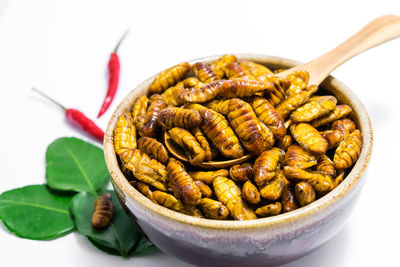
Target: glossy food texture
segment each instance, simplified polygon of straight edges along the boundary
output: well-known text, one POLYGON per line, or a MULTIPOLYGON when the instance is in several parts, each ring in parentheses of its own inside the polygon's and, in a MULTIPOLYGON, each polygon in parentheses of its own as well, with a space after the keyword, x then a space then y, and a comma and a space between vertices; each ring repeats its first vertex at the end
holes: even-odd
POLYGON ((307 151, 302 148, 301 146, 295 145, 291 145, 288 149, 285 155, 285 161, 286 165, 293 166, 305 169, 309 168, 317 164, 317 158, 313 155, 307 151))
POLYGON ((312 186, 309 183, 305 182, 300 182, 296 184, 295 189, 295 194, 297 201, 302 207, 307 205, 311 203, 316 200, 316 195, 314 190, 312 186))
POLYGON ((236 182, 245 182, 253 177, 253 165, 249 163, 245 163, 240 165, 235 165, 230 168, 229 173, 229 177, 236 182))
POLYGON ((105 193, 103 194, 97 198, 94 204, 94 212, 91 219, 91 223, 93 228, 98 229, 103 229, 109 226, 111 222, 112 221, 114 208, 113 207, 111 195, 109 193, 105 193))
POLYGON ((256 78, 246 69, 238 62, 231 62, 226 65, 226 70, 225 72, 228 79, 242 78, 244 79, 255 80, 256 78))
POLYGON ((335 97, 331 96, 314 96, 309 98, 309 100, 303 105, 299 107, 291 113, 290 119, 295 123, 302 122, 309 122, 327 114, 335 108, 337 101, 335 97))
POLYGON ((264 151, 256 160, 254 164, 253 169, 254 180, 257 185, 260 186, 264 185, 276 175, 276 171, 278 167, 279 162, 283 159, 285 152, 278 148, 275 147, 271 149, 264 151))
POLYGON ((146 136, 139 138, 138 143, 137 141, 138 149, 140 150, 151 157, 152 158, 164 164, 166 164, 168 160, 168 153, 164 145, 155 139, 150 137, 144 137, 146 136))
POLYGON ((337 120, 341 118, 346 116, 351 113, 352 109, 350 106, 343 104, 341 105, 337 105, 331 112, 324 116, 315 120, 311 121, 311 125, 314 127, 319 127, 327 124, 337 120))
POLYGON ((193 130, 194 136, 199 143, 200 145, 203 149, 205 153, 205 156, 204 161, 208 161, 212 160, 212 151, 209 143, 206 137, 200 128, 196 128, 193 130))
POLYGON ((335 152, 334 157, 334 163, 336 168, 340 170, 348 168, 356 162, 360 155, 363 143, 363 139, 360 130, 355 130, 347 137, 341 142, 335 152))
POLYGON ((182 128, 176 127, 175 127, 168 131, 168 132, 172 140, 181 147, 187 152, 190 163, 194 165, 197 165, 203 162, 205 158, 205 152, 203 148, 202 148, 196 138, 188 131, 182 128))
POLYGON ((221 170, 211 171, 201 171, 189 172, 190 175, 193 179, 201 181, 208 185, 212 185, 213 183, 214 178, 219 177, 217 176, 228 177, 229 173, 228 170, 224 169, 219 169, 221 170))
POLYGON ((144 96, 139 97, 135 102, 132 109, 132 120, 135 125, 138 117, 138 116, 143 115, 145 115, 148 107, 149 101, 148 97, 144 95, 144 96))
POLYGON ((151 103, 148 109, 143 126, 142 130, 144 136, 155 137, 158 133, 158 124, 157 122, 159 118, 160 112, 160 111, 166 107, 166 103, 165 102, 161 97, 160 95, 156 94, 155 94, 151 96, 150 101, 151 103))
POLYGON ((260 203, 261 199, 260 193, 255 185, 253 184, 248 180, 243 184, 242 191, 242 197, 247 203, 256 205, 256 204, 260 203))
POLYGON ((274 202, 276 203, 269 204, 261 207, 256 210, 256 214, 261 217, 267 217, 280 214, 282 210, 282 204, 279 202, 274 202))
POLYGON ((168 69, 158 74, 149 88, 149 93, 154 94, 159 94, 171 86, 175 85, 178 82, 184 78, 184 77, 189 71, 191 67, 189 63, 185 62, 180 64, 179 64, 168 69))
POLYGON ((290 93, 281 103, 277 105, 276 110, 283 118, 284 119, 288 118, 289 114, 294 110, 305 103, 311 95, 315 93, 318 89, 318 87, 314 85, 305 88, 295 93, 290 93))
POLYGON ((231 54, 227 54, 222 56, 213 63, 211 65, 216 73, 219 77, 224 77, 226 72, 226 65, 230 63, 231 62, 235 62, 237 61, 237 57, 236 56, 231 54))
POLYGON ((229 211, 225 205, 221 202, 213 199, 207 198, 202 198, 200 203, 199 205, 201 209, 207 218, 213 219, 222 220, 226 219, 229 215, 229 211))
POLYGON ((158 191, 154 191, 153 194, 155 201, 159 204, 167 208, 177 211, 181 211, 183 210, 183 206, 181 202, 172 195, 168 193, 160 191, 156 190, 158 191))
POLYGON ((290 126, 290 130, 294 139, 305 149, 313 153, 318 154, 322 154, 326 152, 328 147, 328 143, 323 137, 318 130, 317 130, 308 123, 301 123, 295 124, 290 126))
POLYGON ((282 171, 280 170, 279 169, 273 179, 269 180, 266 184, 260 187, 260 192, 262 197, 269 200, 277 200, 281 197, 286 184, 285 178, 282 171))
POLYGON ((162 127, 166 129, 170 129, 174 127, 178 127, 187 129, 191 129, 200 126, 202 120, 198 111, 193 109, 186 109, 179 107, 166 107, 160 111, 158 118, 158 122, 162 127))
POLYGON ((199 62, 194 64, 193 64, 192 68, 193 72, 198 78, 202 83, 208 83, 213 81, 218 80, 222 78, 222 76, 217 75, 217 74, 213 69, 211 65, 206 63, 199 62))
POLYGON ((115 152, 119 155, 125 151, 127 149, 132 148, 136 148, 137 143, 136 142, 136 128, 133 123, 132 117, 129 113, 125 113, 118 117, 116 126, 114 130, 114 144, 115 152))

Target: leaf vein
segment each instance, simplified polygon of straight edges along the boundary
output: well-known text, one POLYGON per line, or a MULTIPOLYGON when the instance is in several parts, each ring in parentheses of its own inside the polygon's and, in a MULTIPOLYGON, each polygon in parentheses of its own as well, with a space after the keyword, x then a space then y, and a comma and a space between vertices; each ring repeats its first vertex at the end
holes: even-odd
POLYGON ((48 206, 41 205, 41 204, 25 202, 23 201, 18 201, 12 200, 0 199, 0 202, 16 204, 17 205, 24 205, 29 206, 36 207, 49 210, 56 211, 62 213, 70 214, 69 213, 69 212, 70 211, 61 209, 48 206))

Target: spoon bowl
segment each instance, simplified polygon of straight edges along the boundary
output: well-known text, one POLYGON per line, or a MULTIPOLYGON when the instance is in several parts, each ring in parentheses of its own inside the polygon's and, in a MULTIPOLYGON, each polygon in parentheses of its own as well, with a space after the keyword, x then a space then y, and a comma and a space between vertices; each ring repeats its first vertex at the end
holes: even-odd
MULTIPOLYGON (((239 158, 234 159, 230 159, 218 161, 211 161, 203 162, 195 166, 201 167, 207 169, 212 169, 225 168, 238 164, 240 164, 250 159, 252 156, 250 153, 239 158)), ((176 144, 175 144, 168 133, 169 132, 165 132, 164 135, 164 142, 166 147, 171 154, 178 159, 186 163, 189 163, 189 159, 187 158, 186 153, 182 150, 183 149, 176 144)))

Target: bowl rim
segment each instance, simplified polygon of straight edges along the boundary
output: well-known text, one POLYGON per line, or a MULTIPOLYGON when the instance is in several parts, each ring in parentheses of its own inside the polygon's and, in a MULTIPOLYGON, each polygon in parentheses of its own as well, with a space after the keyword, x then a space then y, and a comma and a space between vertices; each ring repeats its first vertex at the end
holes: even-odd
MULTIPOLYGON (((322 83, 330 82, 332 86, 337 88, 351 100, 352 106, 356 106, 359 117, 359 126, 362 131, 363 137, 363 145, 359 159, 345 178, 335 189, 307 206, 299 208, 293 211, 269 217, 245 221, 225 220, 216 220, 196 217, 183 214, 169 209, 154 203, 131 185, 120 170, 113 144, 113 132, 118 118, 132 103, 137 92, 150 85, 156 75, 155 74, 138 85, 125 96, 113 113, 109 121, 105 132, 104 145, 104 151, 106 163, 110 173, 112 184, 129 196, 129 198, 137 203, 147 212, 151 212, 176 222, 187 224, 203 228, 222 230, 227 230, 250 229, 257 227, 272 227, 278 225, 295 223, 296 222, 328 208, 341 200, 348 192, 352 190, 359 181, 368 164, 372 153, 373 135, 371 121, 365 108, 356 95, 346 86, 334 77, 330 76, 322 83)), ((251 60, 262 64, 294 66, 301 64, 300 62, 285 58, 260 54, 235 54, 239 60, 251 60)), ((206 62, 213 62, 223 54, 199 58, 188 61, 191 64, 199 61, 206 62)))

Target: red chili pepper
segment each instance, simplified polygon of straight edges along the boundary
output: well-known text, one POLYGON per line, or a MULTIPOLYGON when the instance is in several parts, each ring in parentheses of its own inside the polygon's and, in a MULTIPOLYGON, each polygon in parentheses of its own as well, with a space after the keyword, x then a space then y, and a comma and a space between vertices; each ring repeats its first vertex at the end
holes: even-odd
POLYGON ((124 33, 124 34, 120 39, 111 55, 108 64, 108 69, 109 75, 108 88, 107 93, 100 110, 98 114, 97 118, 100 118, 107 110, 111 104, 111 103, 114 98, 118 88, 120 69, 120 65, 119 58, 117 52, 118 48, 125 37, 128 34, 129 30, 124 33))
POLYGON ((97 126, 92 120, 87 117, 80 111, 76 109, 68 108, 65 107, 56 101, 37 89, 32 87, 32 91, 33 90, 39 94, 46 98, 60 107, 65 111, 66 118, 69 124, 83 131, 97 140, 101 142, 103 142, 104 137, 104 133, 102 129, 97 126))

